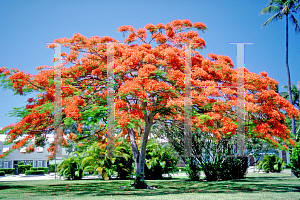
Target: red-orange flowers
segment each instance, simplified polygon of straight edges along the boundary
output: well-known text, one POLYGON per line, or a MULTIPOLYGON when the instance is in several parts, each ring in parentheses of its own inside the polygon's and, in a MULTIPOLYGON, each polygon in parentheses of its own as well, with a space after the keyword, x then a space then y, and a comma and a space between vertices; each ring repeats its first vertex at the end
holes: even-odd
MULTIPOLYGON (((167 24, 149 24, 142 28, 137 29, 130 26, 122 26, 118 28, 118 32, 128 32, 123 44, 109 36, 87 38, 79 34, 75 34, 70 38, 63 38, 53 41, 70 49, 69 53, 61 52, 64 62, 62 69, 62 102, 61 115, 63 119, 60 125, 64 126, 67 118, 72 118, 78 125, 78 132, 83 133, 84 123, 89 120, 83 117, 95 114, 99 109, 107 106, 105 100, 108 94, 107 89, 107 66, 109 58, 114 58, 114 77, 115 85, 114 92, 115 118, 116 122, 123 130, 120 135, 131 134, 129 127, 145 131, 145 125, 163 117, 184 120, 184 107, 186 76, 185 72, 186 62, 185 42, 191 43, 191 94, 192 104, 198 111, 200 115, 205 114, 212 118, 205 121, 195 116, 192 117, 193 127, 200 127, 202 131, 212 133, 218 139, 230 132, 234 135, 237 127, 235 123, 236 119, 237 95, 237 71, 234 67, 232 60, 226 56, 210 54, 205 59, 195 48, 203 48, 206 44, 196 30, 206 30, 206 25, 200 22, 193 23, 188 19, 183 20, 175 20, 167 24), (113 50, 109 57, 107 43, 114 43, 113 50)), ((284 111, 290 116, 298 117, 300 112, 274 91, 278 83, 267 75, 266 71, 256 75, 245 68, 244 73, 245 102, 246 120, 255 122, 255 127, 248 127, 247 131, 252 131, 276 144, 275 138, 282 138, 289 144, 295 143, 288 138, 290 134, 285 119, 284 111)), ((0 68, 1 76, 7 75, 7 80, 13 86, 14 90, 20 93, 29 89, 39 93, 37 97, 28 99, 26 110, 29 114, 17 123, 11 126, 8 135, 8 142, 14 142, 19 136, 26 135, 33 137, 37 134, 54 129, 54 111, 55 100, 54 67, 40 66, 38 74, 32 75, 14 69, 0 68)), ((101 124, 100 129, 94 137, 102 142, 107 127, 101 124)), ((25 145, 25 139, 16 143, 13 148, 19 148, 25 145)), ((69 134, 69 139, 76 140, 76 134, 69 134)), ((50 44, 47 48, 54 48, 56 44, 50 44)), ((52 147, 48 149, 53 153, 56 148, 52 147)), ((134 134, 139 137, 137 130, 134 134)), ((62 140, 63 144, 66 144, 66 140, 62 140)), ((32 151, 33 146, 27 150, 32 151)))

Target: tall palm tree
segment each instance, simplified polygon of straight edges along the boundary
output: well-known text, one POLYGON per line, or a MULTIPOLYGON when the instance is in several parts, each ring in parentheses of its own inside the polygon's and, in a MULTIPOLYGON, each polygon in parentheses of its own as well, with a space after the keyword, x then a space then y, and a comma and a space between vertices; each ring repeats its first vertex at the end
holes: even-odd
MULTIPOLYGON (((267 20, 262 26, 263 27, 270 23, 274 21, 281 20, 285 15, 286 21, 286 66, 288 81, 288 87, 289 101, 291 104, 293 103, 292 98, 291 83, 290 76, 290 72, 288 62, 288 24, 289 18, 295 27, 295 32, 300 32, 300 28, 297 20, 293 14, 300 10, 300 4, 299 0, 270 0, 270 1, 267 5, 263 10, 261 10, 260 14, 264 14, 273 13, 275 14, 267 20)), ((292 132, 295 136, 295 120, 296 119, 292 118, 292 132)))

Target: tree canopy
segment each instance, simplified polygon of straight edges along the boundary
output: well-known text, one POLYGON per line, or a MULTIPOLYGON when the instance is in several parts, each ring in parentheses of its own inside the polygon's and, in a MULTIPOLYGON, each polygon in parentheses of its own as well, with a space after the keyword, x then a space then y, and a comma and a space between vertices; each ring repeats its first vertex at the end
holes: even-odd
MULTIPOLYGON (((87 38, 78 33, 69 38, 56 39, 48 48, 55 48, 55 42, 70 50, 62 53, 63 61, 61 72, 62 78, 62 115, 65 134, 69 125, 76 123, 78 127, 79 137, 87 142, 92 139, 98 140, 99 145, 106 145, 107 79, 107 43, 114 43, 114 69, 115 91, 114 97, 116 128, 122 129, 115 137, 128 137, 136 163, 142 165, 146 151, 146 145, 152 125, 162 119, 173 119, 184 121, 185 73, 186 43, 190 43, 191 51, 192 70, 191 81, 192 89, 191 93, 193 113, 192 119, 193 127, 199 128, 204 132, 211 132, 217 140, 223 135, 232 136, 236 134, 237 88, 227 86, 237 86, 237 71, 234 67, 232 60, 227 56, 211 54, 204 58, 197 50, 205 47, 205 42, 199 35, 197 31, 203 31, 207 29, 205 24, 197 22, 193 23, 189 20, 175 20, 167 24, 148 24, 143 28, 136 29, 131 26, 122 26, 118 28, 118 32, 129 33, 122 43, 108 36, 101 37, 95 36, 87 38), (88 126, 93 127, 82 133, 88 126)), ((54 130, 54 105, 55 97, 54 66, 38 66, 38 74, 32 75, 22 71, 5 67, 0 68, 1 85, 12 90, 21 95, 31 92, 38 92, 37 98, 30 98, 25 108, 19 110, 18 114, 22 116, 21 120, 14 124, 4 127, 2 131, 8 131, 7 141, 14 144, 12 150, 22 147, 30 140, 42 137, 54 130), (18 136, 25 136, 21 140, 18 136)), ((246 120, 251 123, 246 124, 246 134, 250 137, 263 138, 277 145, 279 137, 287 144, 295 144, 290 138, 290 131, 285 121, 285 113, 290 117, 299 117, 299 111, 285 99, 275 92, 278 83, 265 72, 258 74, 251 72, 245 68, 244 73, 245 102, 246 120)), ((10 150, 0 157, 7 155, 10 150)), ((53 146, 48 150, 53 151, 53 146)), ((66 145, 65 139, 62 145, 66 145)))

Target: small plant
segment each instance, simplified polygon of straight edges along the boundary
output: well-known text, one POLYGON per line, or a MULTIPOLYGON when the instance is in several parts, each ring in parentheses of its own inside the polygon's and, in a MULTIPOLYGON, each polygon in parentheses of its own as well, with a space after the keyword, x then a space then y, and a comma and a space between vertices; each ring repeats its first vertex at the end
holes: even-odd
POLYGON ((292 173, 298 178, 300 177, 300 142, 298 142, 294 148, 292 150, 292 154, 290 158, 290 162, 291 168, 292 173))
POLYGON ((5 172, 4 171, 0 171, 0 176, 5 176, 5 172))
POLYGON ((268 173, 271 172, 273 173, 276 172, 278 173, 282 171, 285 164, 282 159, 281 157, 280 159, 277 155, 273 154, 274 155, 266 155, 263 159, 263 160, 258 162, 257 165, 259 171, 262 170, 268 173))

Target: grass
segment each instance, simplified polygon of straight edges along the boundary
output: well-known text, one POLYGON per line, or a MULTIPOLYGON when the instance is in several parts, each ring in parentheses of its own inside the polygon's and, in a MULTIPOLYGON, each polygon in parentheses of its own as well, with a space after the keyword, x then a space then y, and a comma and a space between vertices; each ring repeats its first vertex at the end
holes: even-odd
POLYGON ((124 189, 118 188, 125 185, 129 186, 132 181, 127 181, 113 180, 109 181, 97 180, 82 180, 74 181, 58 180, 36 181, 24 181, 0 182, 0 199, 44 200, 51 199, 51 200, 62 199, 73 199, 77 200, 82 199, 86 200, 91 199, 152 199, 156 200, 167 199, 177 200, 188 199, 244 199, 291 199, 296 200, 300 199, 300 179, 292 177, 290 173, 265 174, 259 173, 250 173, 243 180, 220 181, 216 182, 194 181, 186 181, 187 177, 183 177, 170 179, 147 181, 150 186, 158 188, 154 190, 137 190, 128 188, 124 189))

